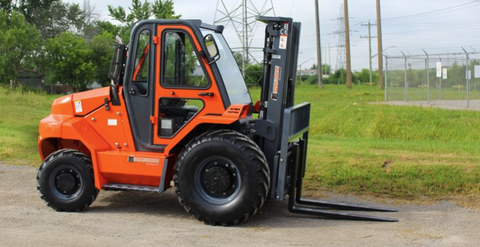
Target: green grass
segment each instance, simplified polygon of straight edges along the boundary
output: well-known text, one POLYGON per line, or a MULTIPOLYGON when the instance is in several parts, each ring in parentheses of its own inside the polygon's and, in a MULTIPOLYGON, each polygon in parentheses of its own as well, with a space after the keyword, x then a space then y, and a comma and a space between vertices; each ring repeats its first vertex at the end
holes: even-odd
POLYGON ((25 164, 34 166, 38 166, 40 162, 37 145, 38 129, 39 121, 44 117, 48 115, 50 111, 50 107, 53 101, 59 95, 50 95, 27 92, 23 92, 15 90, 11 90, 0 87, 0 161, 15 164, 25 164))
MULTIPOLYGON (((365 194, 393 198, 416 199, 425 196, 436 199, 446 197, 478 198, 480 194, 480 112, 470 111, 458 111, 413 107, 400 107, 368 104, 371 102, 383 101, 384 96, 382 91, 373 86, 355 86, 350 90, 344 86, 326 85, 323 90, 310 85, 299 85, 296 90, 296 103, 312 102, 307 170, 305 186, 309 192, 314 194, 329 190, 359 195, 365 194)), ((40 119, 48 115, 52 101, 58 96, 30 93, 22 93, 0 88, 0 162, 38 166, 40 162, 37 147, 38 124, 40 119)), ((259 89, 255 88, 250 91, 255 102, 259 96, 259 89)))
MULTIPOLYGON (((297 103, 312 102, 306 183, 306 187, 311 193, 320 192, 325 189, 349 193, 405 198, 419 198, 423 196, 438 198, 453 196, 474 197, 480 194, 480 117, 480 112, 447 110, 415 107, 401 107, 369 104, 369 102, 383 101, 383 91, 371 86, 356 86, 350 90, 344 86, 326 85, 324 89, 319 89, 314 86, 302 85, 297 87, 295 99, 297 103)), ((259 89, 252 89, 252 98, 258 98, 259 89)))
MULTIPOLYGON (((467 100, 467 92, 465 87, 459 88, 453 88, 452 86, 446 87, 442 87, 441 98, 439 88, 432 84, 430 91, 430 100, 440 100, 438 99, 447 100, 467 100)), ((427 88, 411 87, 407 91, 407 99, 410 101, 425 101, 428 99, 428 95, 427 88)), ((405 91, 403 87, 388 87, 388 100, 393 101, 403 101, 405 98, 405 91)), ((472 85, 469 96, 471 100, 476 100, 480 99, 480 88, 477 84, 474 89, 472 85)))

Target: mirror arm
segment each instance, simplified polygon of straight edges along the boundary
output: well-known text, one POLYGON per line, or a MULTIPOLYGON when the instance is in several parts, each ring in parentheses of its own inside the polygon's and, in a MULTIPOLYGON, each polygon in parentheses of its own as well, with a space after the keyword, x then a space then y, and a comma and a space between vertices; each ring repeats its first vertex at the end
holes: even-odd
POLYGON ((210 64, 215 62, 219 60, 220 58, 220 54, 216 54, 218 55, 212 58, 212 62, 210 64))
POLYGON ((206 53, 204 49, 203 49, 199 51, 200 55, 208 60, 209 56, 208 57, 207 51, 206 53))

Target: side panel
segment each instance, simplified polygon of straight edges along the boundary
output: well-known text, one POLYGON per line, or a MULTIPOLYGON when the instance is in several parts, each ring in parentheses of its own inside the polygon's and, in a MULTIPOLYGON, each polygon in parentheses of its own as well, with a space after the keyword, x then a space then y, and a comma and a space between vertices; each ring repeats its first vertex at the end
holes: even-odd
POLYGON ((136 185, 142 185, 159 187, 161 180, 165 182, 160 188, 164 189, 169 188, 173 173, 174 156, 170 159, 161 153, 157 152, 136 152, 127 115, 124 106, 114 106, 110 105, 108 110, 103 106, 90 114, 82 118, 78 117, 72 117, 62 123, 62 119, 57 116, 52 116, 45 119, 46 125, 46 130, 41 132, 44 136, 39 136, 39 145, 44 139, 51 138, 57 138, 65 140, 79 140, 87 147, 90 153, 94 171, 95 185, 98 189, 102 189, 102 185, 112 183, 120 183, 136 185), (61 128, 56 127, 52 129, 48 127, 52 121, 61 125, 61 128))
POLYGON ((85 118, 88 123, 94 128, 96 132, 101 134, 102 138, 108 143, 109 149, 114 150, 121 150, 130 151, 134 149, 133 141, 131 135, 127 135, 130 131, 130 127, 128 121, 128 117, 119 107, 111 106, 108 112, 103 106, 90 114, 85 118))
POLYGON ((79 140, 90 150, 91 154, 91 158, 93 165, 95 182, 95 186, 99 189, 101 189, 101 185, 107 183, 107 181, 101 174, 98 165, 97 152, 100 151, 109 150, 110 148, 107 142, 92 128, 90 124, 86 122, 87 120, 83 118, 73 118, 63 124, 62 129, 62 134, 61 138, 66 139, 75 140, 79 140))
POLYGON ((105 178, 111 183, 116 183, 140 185, 153 186, 158 187, 162 176, 167 174, 164 170, 166 156, 159 153, 149 152, 135 152, 113 151, 98 152, 98 159, 100 171, 105 178))

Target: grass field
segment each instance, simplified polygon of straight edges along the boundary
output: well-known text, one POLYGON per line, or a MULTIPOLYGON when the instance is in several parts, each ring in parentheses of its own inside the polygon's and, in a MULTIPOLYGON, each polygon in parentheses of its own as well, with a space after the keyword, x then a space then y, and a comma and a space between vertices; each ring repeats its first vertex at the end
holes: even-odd
MULTIPOLYGON (((315 191, 320 187, 350 193, 412 199, 428 196, 432 198, 440 198, 452 196, 461 196, 467 198, 478 196, 480 192, 480 112, 460 111, 412 107, 402 107, 367 104, 371 102, 383 101, 384 97, 383 91, 371 86, 356 86, 350 91, 345 86, 327 85, 321 90, 309 85, 302 85, 296 89, 296 103, 307 101, 312 103, 306 183, 306 187, 311 191, 315 191)), ((258 98, 259 90, 252 90, 252 98, 258 98)))
MULTIPOLYGON (((467 100, 467 93, 466 88, 462 85, 455 85, 455 87, 450 86, 448 87, 442 87, 441 91, 437 86, 432 84, 430 88, 430 100, 467 100)), ((427 88, 411 87, 407 89, 406 93, 408 101, 419 101, 428 99, 428 95, 427 88)), ((388 87, 388 100, 405 100, 405 90, 403 86, 397 86, 393 87, 388 87)), ((475 87, 472 86, 469 92, 469 98, 472 100, 480 100, 480 86, 475 84, 475 87)))
MULTIPOLYGON (((383 91, 371 86, 356 86, 349 91, 345 86, 327 85, 322 90, 310 85, 299 85, 296 91, 296 103, 307 101, 312 103, 306 185, 311 194, 327 190, 332 190, 344 193, 365 194, 391 198, 417 199, 426 196, 435 199, 446 197, 474 198, 480 196, 480 116, 480 112, 447 110, 411 107, 400 107, 368 104, 370 102, 383 101, 383 91)), ((38 121, 49 113, 51 103, 56 96, 28 93, 23 94, 0 87, 0 160, 7 163, 24 164, 35 166, 40 164, 37 148, 38 121)), ((254 88, 250 91, 255 102, 259 95, 259 90, 254 88)))
POLYGON ((25 164, 35 166, 39 166, 40 160, 38 153, 37 141, 38 133, 38 127, 40 119, 48 115, 50 111, 50 107, 54 99, 59 96, 28 92, 12 91, 8 89, 0 87, 0 160, 8 163, 21 164, 25 164))

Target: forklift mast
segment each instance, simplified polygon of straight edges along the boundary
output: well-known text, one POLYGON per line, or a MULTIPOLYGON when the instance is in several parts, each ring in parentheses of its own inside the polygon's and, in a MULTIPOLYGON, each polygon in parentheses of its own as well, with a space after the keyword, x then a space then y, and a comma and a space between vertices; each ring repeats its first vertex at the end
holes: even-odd
POLYGON ((305 173, 310 115, 310 103, 294 104, 294 96, 300 32, 301 25, 290 18, 278 17, 262 17, 257 19, 267 24, 265 35, 263 83, 261 93, 259 116, 254 125, 254 133, 260 137, 257 142, 264 153, 268 162, 271 174, 270 197, 282 201, 288 193, 288 207, 290 212, 318 216, 341 219, 381 221, 394 222, 398 220, 387 217, 364 215, 334 211, 329 209, 357 211, 370 211, 395 212, 395 209, 363 206, 308 199, 302 198, 302 186, 305 173))
MULTIPOLYGON (((272 177, 271 196, 282 201, 288 187, 285 178, 287 174, 287 157, 281 157, 289 151, 285 151, 285 145, 288 145, 288 135, 294 133, 284 133, 282 130, 286 127, 294 127, 285 125, 289 125, 289 119, 285 119, 286 113, 290 119, 290 113, 294 104, 297 62, 299 46, 299 40, 301 24, 297 22, 293 22, 291 18, 279 17, 268 17, 262 16, 257 19, 267 24, 265 33, 264 48, 264 60, 263 83, 261 91, 259 118, 255 122, 255 133, 263 138, 258 144, 263 151, 269 164, 272 177)), ((308 133, 309 117, 309 111, 310 105, 307 103, 300 105, 302 114, 294 116, 302 117, 294 121, 298 125, 294 128, 299 128, 308 133)))

